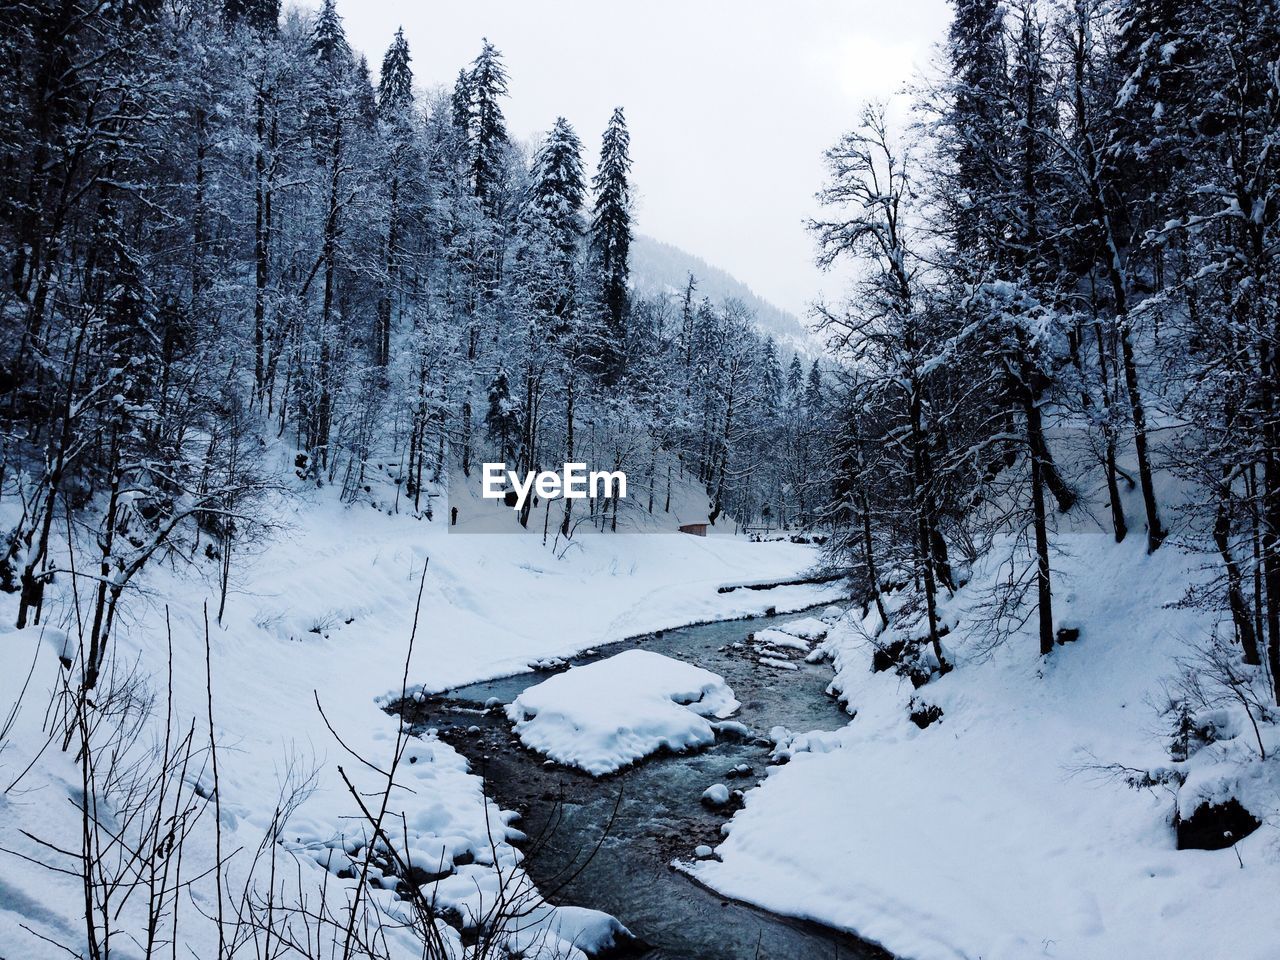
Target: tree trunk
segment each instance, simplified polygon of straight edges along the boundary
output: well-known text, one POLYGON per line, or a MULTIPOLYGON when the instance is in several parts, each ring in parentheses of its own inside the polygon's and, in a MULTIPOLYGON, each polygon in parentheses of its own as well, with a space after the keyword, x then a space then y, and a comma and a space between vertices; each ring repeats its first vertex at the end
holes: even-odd
POLYGON ((864 559, 873 600, 880 618, 882 630, 888 626, 888 616, 883 601, 877 567, 875 562, 869 502, 867 496, 863 492, 859 497, 859 505, 862 522, 862 532, 864 559))
POLYGON ((928 480, 924 457, 924 437, 921 399, 918 385, 912 384, 910 388, 910 435, 912 470, 919 556, 918 568, 922 577, 925 596, 928 627, 928 639, 938 660, 940 674, 950 670, 941 647, 937 611, 937 586, 935 578, 933 551, 933 522, 927 507, 929 500, 926 488, 928 480))
POLYGON ((1046 655, 1053 651, 1055 639, 1053 623, 1051 577, 1045 500, 1044 495, 1045 476, 1040 451, 1045 448, 1040 410, 1034 399, 1028 394, 1023 402, 1027 426, 1035 546, 1037 561, 1038 620, 1040 655, 1046 655))
POLYGON ((395 252, 398 241, 398 205, 399 185, 398 178, 393 176, 390 187, 390 204, 388 230, 384 259, 385 274, 383 291, 378 303, 375 360, 378 366, 384 367, 389 363, 392 299, 395 286, 395 252))
POLYGON ((255 267, 254 324, 254 369, 256 396, 260 403, 266 395, 266 352, 265 314, 269 269, 268 257, 270 232, 269 195, 270 188, 267 177, 265 79, 259 85, 256 98, 255 137, 255 239, 254 243, 255 267))
MULTIPOLYGON (((566 462, 573 462, 574 454, 574 381, 571 374, 566 381, 566 462)), ((568 538, 570 533, 572 500, 565 495, 564 500, 563 517, 560 530, 562 535, 568 538)))
POLYGON ((1231 518, 1229 500, 1231 467, 1224 467, 1223 472, 1224 489, 1220 490, 1213 531, 1213 539, 1223 560, 1227 576, 1227 590, 1229 607, 1231 611, 1237 639, 1241 644, 1245 663, 1252 665, 1261 665, 1261 659, 1250 611, 1243 592, 1243 575, 1232 553, 1230 541, 1231 518))

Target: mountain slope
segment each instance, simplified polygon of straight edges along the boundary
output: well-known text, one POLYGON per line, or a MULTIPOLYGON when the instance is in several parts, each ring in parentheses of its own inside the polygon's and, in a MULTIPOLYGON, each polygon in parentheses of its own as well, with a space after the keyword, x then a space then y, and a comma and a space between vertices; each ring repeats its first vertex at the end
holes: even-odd
POLYGON ((770 303, 755 293, 743 282, 727 272, 680 248, 644 235, 635 235, 631 249, 631 271, 634 289, 641 294, 683 294, 690 273, 696 278, 698 297, 708 297, 715 303, 720 304, 729 299, 737 299, 755 313, 757 328, 772 337, 787 350, 811 358, 820 354, 820 345, 799 317, 770 303))

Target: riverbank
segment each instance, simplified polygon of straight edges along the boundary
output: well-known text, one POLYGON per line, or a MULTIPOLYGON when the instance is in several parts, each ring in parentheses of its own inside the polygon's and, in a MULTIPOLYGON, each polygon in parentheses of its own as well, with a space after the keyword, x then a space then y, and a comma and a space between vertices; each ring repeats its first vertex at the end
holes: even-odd
MULTIPOLYGON (((249 882, 250 853, 276 834, 289 895, 325 896, 340 916, 351 881, 340 876, 362 830, 356 805, 337 768, 342 764, 358 791, 376 791, 380 777, 351 756, 352 752, 384 770, 395 747, 396 724, 380 707, 399 692, 419 584, 424 585, 418 633, 407 675, 410 686, 428 692, 525 669, 535 660, 564 656, 623 637, 687 623, 806 607, 840 593, 834 585, 797 585, 773 591, 717 592, 726 582, 798 578, 817 557, 813 548, 790 544, 753 544, 740 537, 587 536, 560 561, 534 536, 450 536, 442 525, 319 500, 290 506, 277 520, 285 532, 236 567, 224 622, 211 624, 210 653, 223 851, 241 851, 230 858, 224 889, 239 896, 249 882), (287 825, 272 822, 281 799, 291 799, 287 825)), ((80 774, 72 758, 46 743, 43 727, 49 692, 58 686, 67 627, 75 622, 72 592, 62 579, 50 588, 44 629, 12 630, 14 596, 0 594, 0 713, 6 713, 31 673, 21 710, 0 752, 0 791, 35 762, 0 802, 0 873, 0 954, 46 960, 83 947, 83 921, 70 906, 83 900, 75 879, 38 864, 60 862, 41 842, 78 850, 80 821, 71 803, 80 774)), ((161 565, 147 571, 114 642, 116 663, 157 697, 138 744, 161 741, 170 686, 173 723, 203 726, 207 703, 205 661, 203 605, 211 596, 215 564, 209 562, 207 581, 161 565), (170 660, 185 667, 167 677, 170 660)), ((395 791, 393 813, 406 824, 414 848, 447 859, 461 878, 473 883, 520 859, 509 843, 508 817, 485 799, 481 782, 449 744, 424 739, 399 768, 413 792, 395 791)), ((182 943, 203 956, 216 953, 215 890, 210 878, 194 879, 198 866, 215 862, 212 808, 194 826, 183 854, 196 908, 183 912, 182 943)), ((128 901, 118 921, 123 929, 143 923, 141 896, 128 901)), ((394 917, 394 881, 372 896, 394 917)), ((212 774, 204 757, 197 776, 203 796, 211 792, 212 774)))
MULTIPOLYGON (((1117 545, 1103 535, 1073 535, 1054 558, 1057 622, 1079 633, 1044 659, 1037 656, 1035 624, 1016 626, 994 650, 982 616, 984 593, 1000 574, 995 551, 941 611, 951 672, 918 688, 891 669, 874 672, 874 657, 899 635, 852 610, 822 645, 836 669, 832 686, 855 716, 845 727, 792 742, 787 765, 773 768, 763 786, 748 792, 714 858, 698 862, 694 875, 727 896, 860 932, 902 955, 925 960, 1024 960, 1035 957, 1108 960, 1118 957, 1271 960, 1280 941, 1280 915, 1258 900, 1261 891, 1280 889, 1280 819, 1276 727, 1259 726, 1268 759, 1262 762, 1251 723, 1204 669, 1199 704, 1178 684, 1178 663, 1198 662, 1196 648, 1213 634, 1212 615, 1179 602, 1207 576, 1198 558, 1169 545, 1149 557, 1139 541, 1117 545), (1176 849, 1175 803, 1186 817, 1204 797, 1216 802, 1238 796, 1263 823, 1225 849, 1176 849), (1202 730, 1178 748, 1179 697, 1202 730)), ((898 595, 887 598, 891 624, 910 621, 898 595)))
POLYGON ((501 806, 521 812, 521 827, 531 835, 525 867, 552 900, 600 909, 617 916, 646 946, 635 955, 651 960, 667 957, 731 960, 754 957, 793 958, 839 956, 855 960, 885 960, 890 956, 874 945, 835 929, 762 911, 709 890, 672 865, 689 861, 722 841, 722 824, 739 800, 735 792, 723 808, 701 802, 705 788, 718 783, 733 791, 749 790, 766 776, 772 747, 771 730, 837 730, 848 721, 837 701, 825 692, 832 676, 828 665, 806 663, 799 649, 780 661, 776 651, 746 639, 798 619, 792 615, 703 625, 643 635, 573 659, 573 670, 635 648, 697 664, 720 676, 742 703, 732 730, 718 732, 714 745, 688 753, 661 752, 601 779, 577 769, 546 761, 515 738, 501 706, 546 678, 544 674, 525 674, 477 684, 411 702, 405 712, 421 731, 431 730, 469 759, 501 806))

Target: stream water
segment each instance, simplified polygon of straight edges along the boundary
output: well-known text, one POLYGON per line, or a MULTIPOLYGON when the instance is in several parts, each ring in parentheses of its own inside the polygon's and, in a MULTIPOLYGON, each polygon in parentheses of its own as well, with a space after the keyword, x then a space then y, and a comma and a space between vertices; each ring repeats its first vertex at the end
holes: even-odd
MULTIPOLYGON (((644 944, 632 956, 708 960, 843 958, 847 960, 888 960, 889 955, 874 945, 818 924, 784 918, 720 896, 671 866, 672 859, 692 860, 697 845, 716 846, 733 807, 710 811, 699 800, 704 789, 715 782, 745 790, 764 777, 770 748, 763 740, 719 735, 714 746, 696 753, 657 755, 615 775, 598 779, 551 763, 518 743, 500 709, 484 709, 494 698, 507 704, 526 688, 545 679, 545 674, 527 673, 463 687, 412 704, 405 714, 417 724, 438 728, 440 737, 455 746, 485 778, 491 795, 503 808, 521 812, 521 828, 529 837, 526 866, 548 900, 601 909, 619 918, 644 944)), ((849 718, 825 692, 831 668, 794 659, 794 671, 761 664, 745 640, 750 632, 802 617, 795 614, 679 628, 611 645, 573 659, 578 665, 637 646, 693 663, 724 676, 743 706, 734 717, 762 737, 776 724, 798 731, 840 728, 849 718)))

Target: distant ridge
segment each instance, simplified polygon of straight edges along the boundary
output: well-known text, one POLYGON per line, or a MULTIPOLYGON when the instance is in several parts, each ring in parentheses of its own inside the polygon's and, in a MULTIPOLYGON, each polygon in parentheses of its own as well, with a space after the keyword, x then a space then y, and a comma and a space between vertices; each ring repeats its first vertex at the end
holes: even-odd
POLYGON ((680 248, 644 235, 635 235, 631 249, 631 274, 635 289, 642 294, 682 294, 690 272, 696 277, 698 298, 708 297, 717 305, 728 299, 738 299, 755 313, 757 326, 762 332, 772 336, 785 351, 798 353, 806 357, 817 357, 821 352, 821 345, 797 316, 774 305, 753 292, 747 284, 727 272, 680 248))

